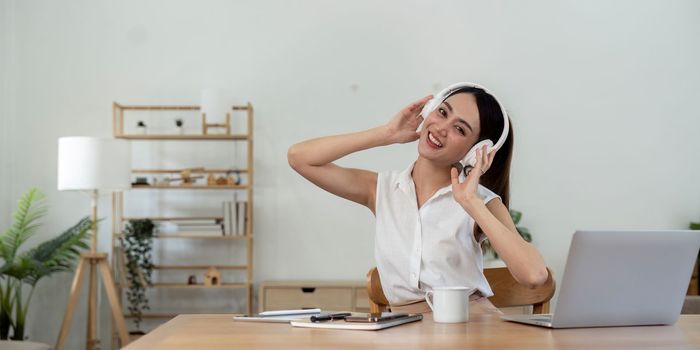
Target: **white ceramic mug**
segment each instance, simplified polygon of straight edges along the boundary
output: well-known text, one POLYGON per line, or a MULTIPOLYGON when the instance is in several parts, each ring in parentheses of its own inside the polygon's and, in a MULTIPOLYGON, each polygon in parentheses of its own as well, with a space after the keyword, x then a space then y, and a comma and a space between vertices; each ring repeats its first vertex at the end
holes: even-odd
POLYGON ((437 287, 430 291, 425 292, 425 298, 427 303, 433 312, 433 318, 435 322, 444 323, 458 323, 467 322, 469 318, 469 297, 473 289, 465 287, 437 287))

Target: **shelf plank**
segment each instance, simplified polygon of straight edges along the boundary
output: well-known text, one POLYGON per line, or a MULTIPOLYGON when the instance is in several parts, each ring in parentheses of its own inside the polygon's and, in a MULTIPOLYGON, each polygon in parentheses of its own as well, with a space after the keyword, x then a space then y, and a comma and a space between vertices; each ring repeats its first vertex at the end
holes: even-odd
POLYGON ((210 221, 219 220, 223 220, 223 217, 219 216, 212 216, 206 217, 201 217, 122 217, 122 220, 142 220, 149 219, 152 221, 183 221, 212 220, 210 221))
POLYGON ((226 235, 228 236, 220 235, 214 235, 190 234, 184 233, 172 234, 159 234, 153 237, 155 238, 162 239, 199 239, 222 240, 241 240, 249 238, 245 235, 238 236, 226 235))
POLYGON ((186 189, 190 190, 207 189, 247 189, 250 187, 247 185, 198 185, 193 185, 132 185, 131 188, 134 189, 186 189))
POLYGON ((248 140, 249 136, 246 134, 233 134, 229 135, 221 134, 210 134, 206 135, 200 134, 187 134, 183 135, 175 134, 153 134, 149 135, 127 134, 115 135, 116 138, 132 140, 207 140, 217 141, 228 140, 248 140))
POLYGON ((118 107, 124 110, 173 110, 177 111, 186 110, 200 110, 200 106, 194 105, 186 105, 188 106, 182 105, 178 106, 172 105, 162 105, 158 106, 154 105, 153 106, 149 105, 118 105, 118 107))
MULTIPOLYGON (((204 235, 200 233, 194 234, 189 234, 186 232, 175 234, 159 234, 152 237, 158 239, 193 239, 216 240, 242 240, 249 239, 251 235, 241 235, 237 236, 229 235, 204 235)), ((114 233, 115 236, 119 238, 123 237, 123 234, 119 233, 114 233)))
MULTIPOLYGON (((148 105, 122 105, 115 102, 115 106, 123 110, 169 110, 173 111, 192 110, 199 110, 202 108, 197 105, 181 105, 183 106, 169 105, 152 106, 148 105)), ((233 110, 248 110, 249 108, 248 106, 240 105, 235 105, 230 108, 233 110)))
POLYGON ((154 265, 153 268, 160 270, 206 270, 213 267, 219 270, 247 270, 248 267, 245 265, 154 265))
MULTIPOLYGON (((162 174, 181 173, 183 169, 132 169, 132 174, 162 174)), ((194 170, 189 170, 191 174, 227 173, 230 172, 242 173, 246 173, 249 171, 246 169, 207 169, 203 170, 199 170, 193 171, 194 170)))
POLYGON ((184 283, 154 283, 146 288, 159 288, 182 289, 241 289, 250 287, 248 283, 224 283, 220 285, 216 286, 206 286, 203 284, 192 284, 192 285, 184 283))

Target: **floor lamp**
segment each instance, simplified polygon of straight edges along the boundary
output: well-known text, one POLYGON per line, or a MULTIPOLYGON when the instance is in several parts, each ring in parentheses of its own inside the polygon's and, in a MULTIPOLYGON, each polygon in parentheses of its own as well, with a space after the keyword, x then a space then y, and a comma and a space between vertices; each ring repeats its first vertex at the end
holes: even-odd
POLYGON ((86 272, 89 271, 88 319, 86 349, 91 350, 99 349, 99 339, 97 339, 97 273, 101 273, 105 291, 110 304, 113 318, 122 346, 126 345, 129 341, 126 325, 107 258, 108 254, 97 251, 97 203, 99 193, 119 191, 130 187, 130 145, 128 141, 108 138, 88 137, 61 137, 58 142, 58 191, 66 190, 81 191, 89 194, 91 198, 92 239, 90 251, 82 253, 73 280, 69 300, 55 349, 63 350, 64 343, 68 335, 74 311, 77 306, 86 272))

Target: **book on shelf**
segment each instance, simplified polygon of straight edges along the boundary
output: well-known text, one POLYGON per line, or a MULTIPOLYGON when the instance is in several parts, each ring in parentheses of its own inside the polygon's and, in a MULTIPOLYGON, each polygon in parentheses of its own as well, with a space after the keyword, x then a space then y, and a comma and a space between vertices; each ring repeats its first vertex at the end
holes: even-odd
POLYGON ((232 233, 232 213, 231 209, 232 203, 231 201, 225 201, 222 203, 223 217, 223 234, 226 235, 231 235, 232 233))
POLYGON ((193 220, 173 222, 163 222, 158 224, 158 232, 165 234, 174 234, 185 233, 189 234, 196 233, 201 233, 207 235, 219 235, 223 234, 223 228, 221 223, 219 223, 215 220, 211 219, 212 220, 193 220))
POLYGON ((247 201, 225 201, 222 203, 223 217, 224 217, 223 224, 223 231, 225 235, 238 236, 243 236, 246 234, 247 214, 247 201))
POLYGON ((236 235, 242 236, 246 234, 247 212, 247 201, 236 201, 236 235))

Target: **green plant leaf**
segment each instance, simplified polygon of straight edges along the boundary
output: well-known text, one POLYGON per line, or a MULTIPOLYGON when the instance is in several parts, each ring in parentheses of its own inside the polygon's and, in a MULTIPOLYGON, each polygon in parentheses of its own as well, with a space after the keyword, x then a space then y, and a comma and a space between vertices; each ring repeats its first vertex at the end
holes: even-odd
POLYGON ((23 243, 27 241, 36 231, 39 225, 39 221, 46 213, 47 209, 44 200, 44 196, 37 188, 32 188, 23 195, 18 202, 18 206, 16 210, 13 214, 13 224, 3 235, 0 239, 0 255, 6 263, 12 263, 23 243))
POLYGON ((515 224, 517 225, 521 219, 522 215, 522 212, 514 210, 510 210, 510 214, 512 219, 514 223, 515 224))
POLYGON ((691 222, 689 226, 690 229, 693 230, 700 230, 700 222, 691 222))
POLYGON ((516 228, 517 230, 521 235, 526 234, 530 234, 529 229, 525 228, 526 227, 517 226, 516 228))
POLYGON ((58 272, 69 271, 73 269, 73 263, 78 259, 82 249, 88 248, 87 241, 92 224, 90 217, 85 217, 76 224, 54 238, 44 242, 22 255, 22 257, 33 261, 35 265, 30 274, 24 277, 23 280, 30 285, 34 285, 42 278, 48 275, 58 272))

